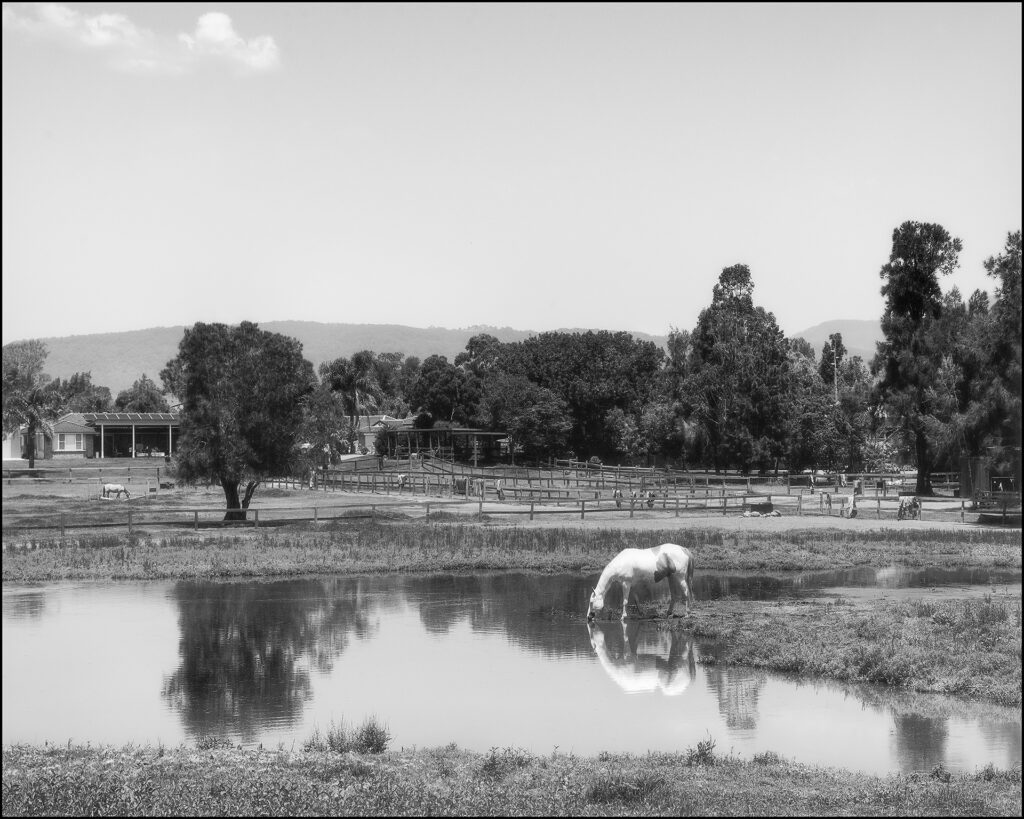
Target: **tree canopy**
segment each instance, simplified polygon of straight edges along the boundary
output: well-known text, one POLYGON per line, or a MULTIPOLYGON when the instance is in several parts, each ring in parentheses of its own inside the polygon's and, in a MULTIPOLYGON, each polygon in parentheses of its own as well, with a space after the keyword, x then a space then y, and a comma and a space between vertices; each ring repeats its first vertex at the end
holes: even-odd
POLYGON ((26 340, 4 345, 2 349, 2 420, 4 433, 17 434, 23 424, 26 428, 26 451, 30 469, 35 467, 35 450, 36 436, 39 431, 49 432, 61 411, 60 393, 50 388, 51 379, 43 370, 48 351, 45 343, 40 340, 26 340))
POLYGON ((207 480, 219 482, 225 494, 227 509, 226 520, 243 520, 253 494, 264 477, 290 474, 299 457, 298 437, 303 423, 303 399, 314 389, 316 382, 312 366, 302 355, 302 345, 295 339, 262 330, 253 322, 243 322, 237 326, 198 323, 184 332, 177 355, 160 374, 165 385, 182 400, 180 441, 176 459, 179 479, 191 483, 207 480))

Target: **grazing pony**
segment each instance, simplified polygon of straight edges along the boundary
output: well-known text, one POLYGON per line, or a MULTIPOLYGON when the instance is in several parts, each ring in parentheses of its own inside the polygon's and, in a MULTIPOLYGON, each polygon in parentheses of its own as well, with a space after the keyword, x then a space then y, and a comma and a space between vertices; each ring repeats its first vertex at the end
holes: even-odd
POLYGON ((102 494, 103 498, 109 498, 113 493, 118 499, 123 493, 129 500, 131 496, 129 490, 122 484, 107 483, 103 485, 102 494))
POLYGON ((614 491, 612 496, 615 502, 617 508, 621 508, 622 504, 623 496, 621 489, 617 488, 614 491))
POLYGON ((671 595, 668 616, 672 616, 676 602, 681 597, 689 615, 689 603, 692 596, 693 558, 688 548, 667 542, 659 546, 645 549, 628 548, 621 551, 604 569, 590 597, 587 613, 587 621, 593 620, 596 612, 604 608, 604 597, 613 583, 620 582, 622 589, 622 620, 626 620, 630 593, 641 587, 652 591, 662 579, 666 579, 671 595))

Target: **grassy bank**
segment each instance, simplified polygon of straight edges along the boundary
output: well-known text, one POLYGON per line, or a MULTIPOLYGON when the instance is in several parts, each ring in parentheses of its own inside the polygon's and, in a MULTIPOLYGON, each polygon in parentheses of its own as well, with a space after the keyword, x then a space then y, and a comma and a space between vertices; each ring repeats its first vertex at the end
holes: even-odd
POLYGON ((990 767, 968 775, 953 775, 939 767, 928 773, 879 777, 789 762, 768 751, 748 761, 716 754, 712 740, 679 754, 611 755, 583 758, 567 755, 535 756, 512 747, 480 754, 453 747, 381 753, 239 750, 203 742, 199 748, 11 746, 3 749, 3 815, 510 815, 623 815, 1021 815, 1021 770, 1002 771, 990 767))
POLYGON ((697 571, 772 572, 900 565, 912 567, 1021 568, 1020 530, 816 529, 779 532, 731 531, 693 527, 660 529, 568 528, 490 525, 486 521, 429 523, 398 520, 337 522, 316 527, 299 523, 282 529, 241 530, 230 534, 87 534, 74 537, 5 541, 2 563, 4 582, 47 582, 60 580, 261 577, 314 574, 510 570, 597 572, 622 548, 653 546, 670 540, 693 549, 697 571))
POLYGON ((720 655, 703 661, 749 666, 853 682, 879 683, 918 692, 934 692, 1021 708, 1022 674, 1021 647, 1021 596, 998 598, 987 595, 979 599, 889 601, 883 599, 764 603, 713 601, 681 626, 699 637, 717 640, 725 646, 720 655))

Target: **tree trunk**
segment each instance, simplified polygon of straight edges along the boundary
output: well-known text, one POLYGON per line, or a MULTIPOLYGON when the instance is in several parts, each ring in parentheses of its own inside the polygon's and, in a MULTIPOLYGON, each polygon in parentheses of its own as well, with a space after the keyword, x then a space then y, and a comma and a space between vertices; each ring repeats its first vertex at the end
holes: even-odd
POLYGON ((34 469, 35 463, 35 453, 36 431, 35 424, 31 423, 27 424, 26 441, 26 452, 29 463, 29 469, 34 469))
POLYGON ((924 431, 915 431, 915 446, 917 461, 917 477, 915 494, 923 496, 930 496, 934 494, 930 479, 932 460, 931 452, 924 431))
POLYGON ((239 484, 235 481, 225 478, 221 478, 221 483, 225 496, 227 509, 223 521, 245 521, 248 504, 248 498, 245 507, 243 507, 239 497, 239 484))

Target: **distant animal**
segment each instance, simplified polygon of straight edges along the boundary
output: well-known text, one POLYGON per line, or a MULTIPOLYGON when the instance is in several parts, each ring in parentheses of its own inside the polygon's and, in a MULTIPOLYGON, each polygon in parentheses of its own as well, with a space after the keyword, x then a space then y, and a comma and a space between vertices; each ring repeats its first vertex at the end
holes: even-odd
POLYGON ((762 517, 762 513, 752 510, 747 510, 742 513, 742 517, 748 518, 755 517, 762 517))
POLYGON ((914 519, 918 519, 920 515, 920 503, 916 497, 905 497, 900 500, 897 516, 898 520, 902 520, 907 518, 914 519))
POLYGON ((621 489, 616 488, 613 492, 612 496, 615 502, 617 508, 621 508, 622 504, 623 496, 621 489))
POLYGON ((632 490, 630 494, 630 504, 631 508, 637 504, 639 498, 637 490, 632 490))
POLYGON ((403 489, 406 485, 408 478, 408 474, 398 474, 397 476, 398 482, 398 486, 399 490, 403 489))
POLYGON ((831 493, 823 492, 821 497, 823 498, 824 502, 824 506, 827 510, 830 515, 832 511, 832 504, 831 493))
POLYGON ((593 620, 596 613, 604 608, 606 595, 612 585, 618 581, 622 589, 622 620, 627 619, 627 611, 631 593, 640 590, 654 592, 656 584, 663 579, 667 580, 671 598, 667 615, 672 616, 677 599, 682 598, 688 615, 694 565, 690 550, 677 544, 668 543, 646 549, 626 548, 610 561, 603 571, 590 597, 587 612, 587 620, 593 620))
POLYGON ((502 479, 497 479, 494 483, 495 492, 499 500, 504 501, 505 496, 502 479))
POLYGON ((652 490, 648 490, 646 493, 646 503, 649 508, 653 508, 655 500, 655 492, 652 490))
POLYGON ((468 483, 468 479, 464 477, 452 477, 452 489, 453 493, 464 494, 467 492, 468 483))
POLYGON ((109 498, 113 493, 118 499, 123 493, 127 499, 131 499, 130 491, 122 484, 107 483, 103 485, 102 492, 104 498, 109 498))

